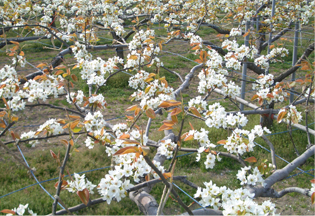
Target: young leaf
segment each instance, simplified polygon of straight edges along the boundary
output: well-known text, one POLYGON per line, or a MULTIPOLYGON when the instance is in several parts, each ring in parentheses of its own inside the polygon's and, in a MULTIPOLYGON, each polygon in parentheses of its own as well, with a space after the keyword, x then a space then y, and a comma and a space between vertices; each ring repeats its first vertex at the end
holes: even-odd
POLYGON ((174 108, 171 113, 171 116, 174 116, 175 114, 175 116, 182 112, 182 109, 179 107, 175 108, 174 108))
POLYGON ((199 117, 202 117, 198 110, 194 107, 190 107, 189 110, 195 115, 199 117))
POLYGON ((165 173, 161 174, 163 175, 165 179, 171 178, 172 174, 170 173, 165 173))
POLYGON ((82 191, 77 191, 77 194, 80 198, 83 204, 88 205, 89 199, 90 199, 89 196, 89 192, 87 188, 86 188, 82 191))
POLYGON ((191 135, 187 136, 184 140, 184 141, 193 140, 194 136, 195 135, 191 135))
POLYGON ((124 142, 124 144, 135 144, 139 145, 141 143, 135 140, 125 139, 124 142))
POLYGON ((225 140, 221 140, 216 143, 220 144, 226 144, 227 141, 225 140))
POLYGON ((248 158, 247 158, 243 161, 246 161, 250 163, 256 163, 257 161, 258 160, 254 157, 250 157, 248 158))
POLYGON ((128 112, 129 111, 133 111, 137 109, 139 107, 137 105, 133 105, 133 106, 127 108, 126 111, 128 112))
POLYGON ((14 211, 9 209, 5 209, 1 211, 0 212, 6 214, 10 214, 14 215, 17 213, 14 211))
POLYGON ((155 119, 156 116, 154 110, 151 108, 150 108, 146 110, 146 114, 149 118, 154 119, 155 119))
POLYGON ((51 156, 55 159, 57 159, 57 155, 51 150, 50 151, 51 156))
POLYGON ((280 112, 282 113, 278 114, 277 122, 281 122, 281 121, 287 113, 287 111, 283 111, 285 112, 280 112))
MULTIPOLYGON (((62 190, 64 190, 68 184, 68 182, 64 180, 62 180, 61 189, 62 190)), ((59 183, 59 181, 57 181, 54 186, 57 190, 57 188, 59 183)))
POLYGON ((138 152, 139 154, 139 151, 137 147, 131 146, 127 146, 129 147, 125 147, 123 148, 118 150, 114 155, 118 155, 130 153, 136 153, 138 152))
POLYGON ((68 141, 64 139, 60 140, 61 142, 62 143, 67 146, 68 145, 68 141))
POLYGON ((74 142, 72 138, 69 142, 72 147, 74 144, 74 142))
POLYGON ((169 130, 174 128, 172 127, 170 127, 163 124, 158 130, 158 131, 169 130))
POLYGON ((129 139, 130 137, 130 135, 129 134, 125 134, 125 133, 118 138, 120 139, 129 139))
POLYGON ((74 129, 78 124, 80 121, 81 120, 75 120, 74 122, 70 123, 70 129, 74 129))
POLYGON ((194 128, 190 122, 189 121, 190 126, 192 129, 193 131, 194 129, 194 128))
POLYGON ((37 65, 37 68, 41 68, 45 66, 47 66, 47 64, 45 63, 39 63, 41 64, 37 65))
POLYGON ((70 115, 69 114, 69 118, 80 119, 80 116, 70 115))

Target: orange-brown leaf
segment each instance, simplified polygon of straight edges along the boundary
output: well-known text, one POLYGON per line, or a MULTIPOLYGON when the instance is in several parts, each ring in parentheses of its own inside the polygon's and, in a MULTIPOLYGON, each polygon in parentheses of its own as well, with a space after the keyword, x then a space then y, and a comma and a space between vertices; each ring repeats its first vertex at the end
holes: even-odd
POLYGON ((135 140, 125 139, 124 144, 134 144, 138 145, 141 143, 135 140))
POLYGON ((135 117, 131 116, 126 115, 126 116, 129 120, 133 120, 134 118, 135 117))
POLYGON ((47 64, 45 63, 41 63, 37 65, 37 68, 41 68, 47 66, 47 64))
POLYGON ((74 146, 74 142, 72 138, 69 142, 71 146, 74 146))
POLYGON ((170 127, 163 124, 158 130, 158 131, 169 130, 174 128, 172 127, 170 127))
POLYGON ((86 188, 82 191, 77 191, 77 194, 80 198, 83 204, 88 205, 90 197, 89 199, 89 192, 87 188, 86 188))
POLYGON ((19 42, 13 41, 8 41, 11 43, 17 45, 19 45, 19 42))
POLYGON ((178 124, 178 120, 177 116, 171 116, 172 122, 176 124, 177 122, 178 124))
POLYGON ((151 108, 150 108, 146 110, 146 114, 149 118, 153 119, 157 118, 156 117, 154 110, 151 108))
POLYGON ((68 145, 68 141, 64 139, 60 140, 61 142, 62 143, 67 146, 68 145))
POLYGON ((172 107, 173 106, 177 106, 181 104, 182 103, 177 101, 171 100, 167 101, 163 101, 159 106, 159 107, 164 108, 172 107))
POLYGON ((1 111, 0 113, 0 117, 4 117, 7 113, 6 111, 1 111))
POLYGON ((15 211, 8 209, 4 209, 1 211, 0 212, 6 214, 10 214, 14 215, 17 213, 15 211))
POLYGON ((175 123, 171 120, 165 120, 164 119, 163 124, 169 127, 172 127, 175 123))
POLYGON ((57 122, 61 124, 65 124, 67 122, 63 119, 58 119, 57 122))
POLYGON ((194 129, 194 128, 190 122, 189 121, 190 126, 192 129, 193 131, 194 129))
POLYGON ((10 131, 10 133, 14 141, 16 139, 15 135, 13 131, 10 131))
POLYGON ((128 111, 133 111, 137 109, 139 107, 136 105, 134 105, 129 107, 125 110, 128 111))
POLYGON ((257 99, 258 98, 260 97, 256 94, 251 98, 252 101, 257 99))
MULTIPOLYGON (((61 190, 64 190, 67 185, 68 185, 67 181, 63 180, 62 179, 61 190)), ((59 182, 60 181, 57 181, 54 186, 55 186, 56 190, 57 189, 59 182)))
POLYGON ((190 132, 187 132, 181 135, 181 140, 185 138, 188 134, 190 132))
POLYGON ((74 74, 72 74, 71 77, 73 80, 73 81, 77 82, 75 81, 78 81, 78 79, 76 75, 74 74))
POLYGON ((185 141, 193 140, 194 136, 195 135, 191 135, 187 136, 184 140, 185 141))
POLYGON ((199 117, 202 117, 198 110, 194 107, 190 107, 189 110, 195 115, 199 117))
POLYGON ((171 113, 171 116, 177 115, 182 112, 182 109, 179 107, 175 108, 174 108, 171 113))
POLYGON ((221 140, 216 143, 220 144, 226 144, 227 141, 225 140, 221 140))
POLYGON ((283 111, 285 112, 282 112, 279 114, 278 115, 277 121, 280 122, 284 117, 287 113, 287 111, 283 111))
POLYGON ((165 179, 171 178, 172 176, 172 174, 170 173, 164 173, 161 175, 163 175, 165 179))
POLYGON ((256 163, 257 161, 258 160, 254 157, 250 157, 248 158, 247 158, 243 161, 246 161, 250 163, 256 163))
POLYGON ((55 159, 57 159, 57 155, 51 150, 50 151, 51 156, 55 159))
POLYGON ((121 149, 117 151, 114 155, 118 155, 132 153, 139 153, 139 149, 138 148, 133 146, 128 146, 130 147, 126 147, 121 149))
POLYGON ((118 138, 120 139, 129 139, 130 137, 130 135, 129 134, 125 134, 125 133, 118 138))
POLYGON ((76 120, 70 124, 70 129, 74 129, 78 124, 80 122, 79 118, 78 120, 76 120))
POLYGON ((15 122, 18 121, 18 116, 12 115, 11 118, 11 120, 15 122))
POLYGON ((70 117, 68 118, 80 119, 80 116, 71 115, 67 115, 70 117))

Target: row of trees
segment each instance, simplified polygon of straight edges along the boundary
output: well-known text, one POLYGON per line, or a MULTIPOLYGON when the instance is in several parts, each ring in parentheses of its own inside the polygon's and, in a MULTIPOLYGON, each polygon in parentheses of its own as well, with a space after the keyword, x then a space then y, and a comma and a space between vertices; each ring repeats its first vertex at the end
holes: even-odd
MULTIPOLYGON (((1 146, 10 152, 6 145, 11 143, 40 145, 40 140, 58 137, 67 146, 64 159, 52 152, 52 156, 61 167, 52 214, 66 214, 105 201, 109 204, 115 199, 118 203, 127 193, 145 215, 162 214, 167 197, 171 192, 188 214, 275 214, 275 205, 268 200, 258 205, 252 198, 263 197, 280 198, 291 192, 301 193, 314 199, 315 186, 305 189, 291 186, 280 191, 273 190, 273 185, 287 177, 290 173, 314 155, 315 148, 311 141, 315 131, 310 129, 307 121, 310 110, 298 112, 296 105, 313 103, 315 97, 313 84, 314 66, 308 58, 314 50, 314 43, 309 44, 293 66, 282 73, 274 74, 269 63, 278 62, 289 53, 283 36, 291 31, 295 24, 310 25, 310 18, 314 16, 314 1, 281 1, 253 0, 231 1, 195 0, 153 1, 127 0, 108 1, 90 0, 37 0, 0 0, 1 45, 13 62, 0 70, 0 93, 4 106, 0 112, 2 132, 0 136, 12 137, 12 141, 0 142, 1 146), (176 169, 176 157, 180 151, 197 152, 196 161, 200 160, 202 154, 206 156, 206 169, 213 168, 222 156, 234 159, 243 166, 236 176, 240 181, 240 188, 235 190, 225 187, 218 187, 210 181, 203 187, 196 186, 186 177, 173 175, 176 169), (90 201, 89 194, 97 187, 83 176, 75 175, 73 181, 66 181, 63 177, 70 151, 76 138, 83 133, 86 137, 85 144, 90 149, 99 144, 105 145, 112 160, 112 169, 99 181, 97 189, 101 198, 90 201), (277 122, 283 122, 306 131, 308 138, 304 151, 285 167, 277 167, 275 156, 277 150, 264 134, 270 132, 264 123, 249 130, 241 129, 248 124, 247 115, 258 114, 266 116, 277 115, 277 122), (133 104, 125 111, 133 112, 133 116, 128 116, 125 122, 113 125, 105 121, 101 111, 106 107, 106 94, 99 93, 100 87, 105 86, 112 77, 123 72, 133 73, 129 80, 129 86, 135 90, 131 97, 133 104), (38 70, 22 77, 17 74, 16 69, 29 63, 20 43, 27 41, 47 38, 61 42, 63 48, 50 64, 39 64, 38 70), (192 68, 184 78, 179 74, 165 67, 159 57, 164 48, 179 40, 189 42, 192 52, 198 56, 198 65, 192 68), (34 106, 44 106, 67 111, 67 116, 58 116, 54 119, 49 119, 36 130, 18 134, 10 129, 18 120, 19 111, 34 106), (254 139, 261 136, 270 147, 273 173, 267 177, 263 175, 263 169, 247 166, 246 161, 254 161, 255 158, 244 159, 243 153, 254 151, 254 139), (179 180, 197 189, 195 196, 206 208, 192 211, 182 202, 170 181, 179 180), (59 196, 62 189, 78 194, 84 204, 57 211, 57 203, 63 203, 59 196), (238 111, 228 113, 220 103, 209 105, 206 99, 213 93, 221 94, 233 104, 243 104, 238 111), (168 112, 159 129, 165 132, 165 137, 160 141, 150 139, 150 127, 157 115, 168 112), (194 76, 199 78, 198 92, 200 96, 190 99, 188 106, 182 103, 181 94, 191 83, 194 76), (258 75, 252 87, 256 92, 250 103, 243 96, 246 80, 246 67, 258 75), (89 87, 88 94, 82 90, 75 90, 78 78, 66 61, 70 56, 74 58, 81 77, 89 87), (232 130, 231 135, 224 140, 212 140, 208 128, 222 128, 232 130), (206 41, 198 34, 202 26, 213 29, 221 40, 206 41), (159 74, 162 68, 177 75, 182 84, 175 87, 159 74), (161 182, 166 186, 159 204, 150 193, 153 185, 161 182), (116 49, 117 56, 106 59, 92 55, 90 50, 102 50, 116 49), (73 108, 57 107, 46 102, 49 98, 65 97, 73 108), (113 44, 97 44, 99 30, 111 32, 113 44), (204 122, 204 127, 183 132, 183 127, 190 119, 197 119, 204 122), (243 71, 242 88, 230 79, 230 70, 243 71), (294 101, 280 109, 273 109, 274 104, 281 104, 293 92, 298 95, 294 101), (305 78, 288 82, 289 76, 300 70, 305 74, 305 78), (167 35, 157 37, 155 27, 158 23, 167 30, 167 35), (199 145, 192 148, 182 148, 182 142, 196 140, 199 145), (149 117, 145 131, 136 125, 140 119, 149 117), (154 158, 148 156, 149 146, 156 148, 154 158), (223 144, 225 151, 216 151, 216 143, 223 144), (170 166, 166 169, 163 165, 167 158, 172 158, 170 166), (19 31, 16 38, 7 38, 8 33, 19 31), (155 72, 149 73, 147 68, 153 68, 155 72), (180 129, 178 133, 173 130, 178 125, 180 129), (251 109, 244 110, 244 105, 251 109)), ((24 214, 28 205, 20 205, 17 209, 1 211, 10 214, 24 214)))

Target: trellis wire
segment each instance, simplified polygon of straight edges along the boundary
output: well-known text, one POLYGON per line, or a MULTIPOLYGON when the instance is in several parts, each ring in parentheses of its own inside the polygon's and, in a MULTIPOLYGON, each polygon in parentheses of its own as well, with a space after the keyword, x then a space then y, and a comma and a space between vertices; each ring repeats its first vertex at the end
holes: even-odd
MULTIPOLYGON (((255 144, 256 145, 265 150, 269 152, 270 152, 270 150, 261 145, 256 142, 254 142, 255 144)), ((311 174, 306 171, 303 170, 298 167, 295 169, 297 169, 313 177, 315 177, 315 176, 311 174)), ((276 154, 274 155, 277 157, 288 164, 291 163, 289 162, 276 154)))
MULTIPOLYGON (((27 166, 28 167, 30 168, 30 172, 36 181, 39 185, 44 191, 45 192, 54 200, 56 199, 41 185, 36 177, 33 172, 24 156, 24 155, 19 146, 20 145, 16 145, 21 154, 22 157, 24 161, 27 166)), ((66 209, 59 203, 58 203, 60 207, 63 207, 61 208, 66 209)))
POLYGON ((173 185, 181 191, 187 196, 199 205, 203 208, 206 209, 201 205, 203 204, 200 204, 197 200, 192 197, 182 189, 174 183, 172 183, 173 185))

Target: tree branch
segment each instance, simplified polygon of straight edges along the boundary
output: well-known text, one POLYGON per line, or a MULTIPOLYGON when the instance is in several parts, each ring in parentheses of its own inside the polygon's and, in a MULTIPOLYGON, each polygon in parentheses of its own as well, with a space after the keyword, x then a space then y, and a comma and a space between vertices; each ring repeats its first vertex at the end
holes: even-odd
POLYGON ((274 77, 274 82, 280 82, 287 77, 296 71, 301 66, 298 66, 302 61, 307 59, 307 58, 314 50, 315 42, 311 44, 310 44, 307 48, 303 54, 293 67, 292 67, 275 78, 274 77))
POLYGON ((269 188, 274 184, 279 181, 284 179, 285 178, 295 169, 302 164, 310 157, 314 155, 315 151, 315 146, 313 146, 307 150, 302 154, 290 163, 283 168, 274 172, 274 173, 265 180, 265 184, 264 188, 269 188))

